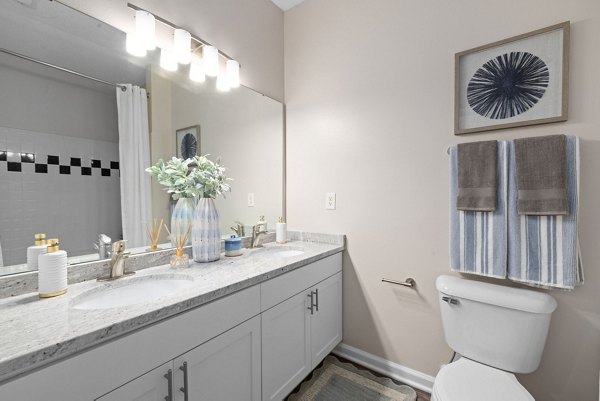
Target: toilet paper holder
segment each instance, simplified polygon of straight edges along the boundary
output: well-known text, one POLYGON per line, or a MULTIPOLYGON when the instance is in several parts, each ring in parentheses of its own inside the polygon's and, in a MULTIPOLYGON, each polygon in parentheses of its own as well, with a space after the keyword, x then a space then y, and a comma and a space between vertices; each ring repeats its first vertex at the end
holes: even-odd
POLYGON ((381 282, 385 282, 393 284, 399 285, 410 288, 415 288, 416 286, 416 281, 412 278, 408 278, 404 281, 403 282, 395 280, 388 279, 386 278, 382 278, 381 282))

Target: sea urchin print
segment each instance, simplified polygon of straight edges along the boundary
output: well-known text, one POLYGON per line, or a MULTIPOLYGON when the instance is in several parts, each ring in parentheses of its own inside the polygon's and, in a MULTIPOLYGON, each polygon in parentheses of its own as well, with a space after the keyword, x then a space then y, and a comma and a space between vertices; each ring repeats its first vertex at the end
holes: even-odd
POLYGON ((549 82, 549 73, 547 65, 539 57, 527 52, 509 52, 488 61, 475 72, 467 87, 467 99, 470 106, 479 115, 493 119, 504 119, 516 116, 526 111, 535 105, 544 94, 549 82))
POLYGON ((197 141, 194 135, 187 133, 182 139, 180 146, 181 154, 183 159, 187 159, 192 158, 196 156, 197 150, 197 141))

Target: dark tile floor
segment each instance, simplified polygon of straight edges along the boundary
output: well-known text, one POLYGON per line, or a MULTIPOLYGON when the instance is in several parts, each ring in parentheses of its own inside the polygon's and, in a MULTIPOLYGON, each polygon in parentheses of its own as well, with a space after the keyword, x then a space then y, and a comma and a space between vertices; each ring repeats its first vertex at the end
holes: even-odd
MULTIPOLYGON (((367 368, 341 357, 337 356, 334 356, 341 361, 346 363, 350 363, 359 369, 366 370, 379 377, 386 377, 386 376, 367 368)), ((417 401, 430 401, 430 394, 419 390, 415 389, 417 396, 417 401)), ((390 379, 398 385, 405 384, 394 379, 390 379)), ((312 372, 304 381, 304 382, 310 380, 312 377, 312 372)), ((294 393, 298 391, 300 387, 299 385, 291 392, 294 393)), ((317 366, 317 368, 322 367, 322 363, 317 366)))

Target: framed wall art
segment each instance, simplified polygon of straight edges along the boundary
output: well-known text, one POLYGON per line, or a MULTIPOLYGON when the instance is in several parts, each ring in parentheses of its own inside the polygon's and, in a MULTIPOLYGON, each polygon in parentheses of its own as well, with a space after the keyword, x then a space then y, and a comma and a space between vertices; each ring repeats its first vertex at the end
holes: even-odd
POLYGON ((176 130, 176 154, 178 158, 187 159, 194 157, 200 153, 200 124, 176 130))
POLYGON ((455 135, 530 125, 563 121, 567 121, 568 107, 568 84, 570 23, 569 21, 455 54, 455 135))

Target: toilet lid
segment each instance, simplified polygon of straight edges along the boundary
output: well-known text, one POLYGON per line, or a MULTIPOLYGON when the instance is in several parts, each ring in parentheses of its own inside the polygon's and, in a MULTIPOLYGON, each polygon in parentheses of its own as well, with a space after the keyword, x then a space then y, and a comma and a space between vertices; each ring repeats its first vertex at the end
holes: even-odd
POLYGON ((443 367, 436 377, 433 391, 435 400, 440 401, 523 401, 536 401, 518 381, 513 374, 472 361, 465 358, 461 359, 443 367))

